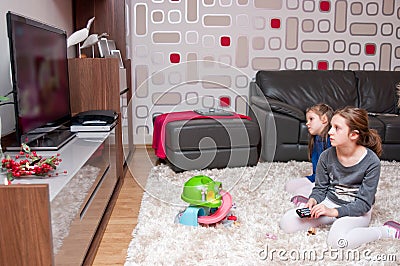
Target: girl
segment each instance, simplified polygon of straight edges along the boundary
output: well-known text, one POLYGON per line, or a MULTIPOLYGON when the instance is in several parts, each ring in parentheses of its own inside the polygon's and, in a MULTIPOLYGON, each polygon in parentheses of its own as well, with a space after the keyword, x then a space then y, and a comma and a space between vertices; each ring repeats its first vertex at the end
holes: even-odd
POLYGON ((375 227, 368 227, 371 217, 371 213, 374 202, 380 174, 380 161, 378 157, 382 153, 381 141, 379 136, 375 130, 369 129, 367 111, 357 108, 347 107, 335 112, 331 122, 331 128, 328 133, 333 147, 323 152, 317 166, 315 186, 305 206, 311 210, 311 218, 299 218, 295 209, 289 210, 281 219, 280 226, 285 232, 290 233, 325 224, 332 224, 327 241, 329 246, 336 248, 355 248, 365 243, 382 238, 400 238, 400 224, 393 221, 386 222, 383 226, 375 227))
POLYGON ((309 159, 312 163, 312 174, 303 178, 299 178, 291 180, 285 185, 285 190, 295 195, 292 199, 292 202, 299 206, 303 201, 304 205, 308 199, 306 198, 311 192, 314 186, 316 169, 317 163, 321 153, 326 149, 330 147, 331 145, 328 135, 329 126, 334 112, 330 106, 326 104, 321 103, 308 108, 306 111, 307 128, 310 135, 308 146, 308 151, 309 159))

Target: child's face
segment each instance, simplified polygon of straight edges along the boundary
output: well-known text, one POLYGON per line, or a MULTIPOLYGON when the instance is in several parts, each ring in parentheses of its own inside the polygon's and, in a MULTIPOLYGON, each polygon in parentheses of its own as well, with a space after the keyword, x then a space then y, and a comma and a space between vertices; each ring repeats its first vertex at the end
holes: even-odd
POLYGON ((328 133, 330 137, 331 145, 336 147, 340 146, 345 145, 351 142, 351 137, 350 139, 349 131, 350 129, 346 123, 346 119, 339 115, 334 115, 331 121, 331 127, 328 133))
POLYGON ((306 119, 307 121, 306 125, 310 134, 313 135, 318 135, 322 134, 323 131, 326 126, 328 126, 328 123, 325 115, 324 115, 321 117, 314 112, 314 111, 311 110, 306 113, 306 119))

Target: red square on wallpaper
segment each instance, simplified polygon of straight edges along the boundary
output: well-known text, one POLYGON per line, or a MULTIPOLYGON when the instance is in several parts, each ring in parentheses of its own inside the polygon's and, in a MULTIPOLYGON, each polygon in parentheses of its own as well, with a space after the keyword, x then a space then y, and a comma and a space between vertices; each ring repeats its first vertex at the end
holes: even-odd
POLYGON ((222 36, 220 40, 221 46, 230 46, 230 41, 231 43, 230 37, 226 36, 222 36))
POLYGON ((171 53, 170 56, 170 62, 173 63, 179 63, 180 61, 180 54, 176 53, 171 53))
POLYGON ((280 28, 281 24, 281 23, 280 19, 276 18, 272 19, 271 20, 271 28, 280 28))
POLYGON ((318 61, 317 66, 318 70, 327 70, 328 68, 328 62, 326 61, 318 61))
POLYGON ((226 96, 222 96, 224 97, 220 97, 220 106, 225 107, 230 106, 230 97, 226 96))
POLYGON ((376 53, 376 45, 371 43, 367 44, 365 46, 365 53, 368 55, 375 55, 376 53))
POLYGON ((330 10, 330 2, 328 1, 320 1, 320 10, 324 12, 329 12, 330 10))

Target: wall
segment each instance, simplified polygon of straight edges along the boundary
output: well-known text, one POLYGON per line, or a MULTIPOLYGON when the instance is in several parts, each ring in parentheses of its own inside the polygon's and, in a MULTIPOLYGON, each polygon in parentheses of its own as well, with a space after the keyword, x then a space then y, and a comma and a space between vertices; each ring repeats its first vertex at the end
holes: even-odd
POLYGON ((132 73, 135 92, 133 103, 135 143, 151 143, 152 125, 152 116, 159 113, 212 107, 223 108, 245 113, 249 83, 258 69, 303 69, 400 70, 400 1, 392 0, 243 0, 126 0, 128 19, 127 53, 132 60, 132 73))
MULTIPOLYGON (((8 39, 7 35, 6 12, 11 11, 26 16, 57 27, 67 31, 68 37, 71 33, 73 28, 72 4, 71 1, 65 0, 16 0, 10 1, 2 0, 0 3, 0 95, 4 95, 12 90, 10 72, 10 60, 8 39)), ((2 124, 2 136, 15 130, 14 109, 13 105, 0 106, 0 112, 2 124)), ((70 54, 74 54, 73 49, 70 54)))

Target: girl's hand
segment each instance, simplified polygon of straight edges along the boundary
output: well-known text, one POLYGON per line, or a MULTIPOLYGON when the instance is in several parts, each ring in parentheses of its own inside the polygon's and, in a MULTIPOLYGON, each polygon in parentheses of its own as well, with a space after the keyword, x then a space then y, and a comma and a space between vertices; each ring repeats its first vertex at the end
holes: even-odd
POLYGON ((321 216, 336 217, 338 216, 338 212, 336 208, 329 208, 322 204, 318 204, 311 208, 311 218, 318 218, 321 216))
POLYGON ((310 209, 310 211, 313 207, 313 206, 317 205, 317 201, 313 198, 310 198, 306 204, 306 205, 305 207, 310 209))

